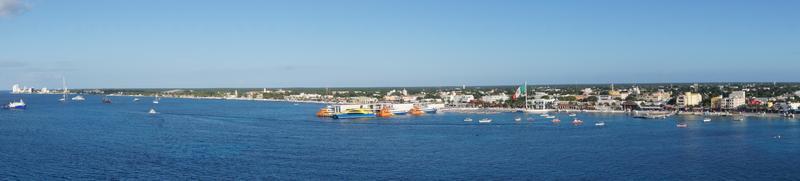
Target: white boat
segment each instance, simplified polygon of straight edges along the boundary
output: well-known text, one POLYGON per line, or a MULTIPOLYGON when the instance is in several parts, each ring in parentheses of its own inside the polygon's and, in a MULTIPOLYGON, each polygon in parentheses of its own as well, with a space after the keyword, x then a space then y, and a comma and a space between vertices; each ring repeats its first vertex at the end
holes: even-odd
POLYGON ((549 117, 549 114, 545 113, 540 115, 542 117, 549 117))
POLYGON ((148 113, 149 114, 153 115, 151 114, 157 114, 156 110, 153 108, 151 108, 148 113))
POLYGON ((571 117, 574 117, 578 115, 575 114, 573 113, 568 115, 571 117))
POLYGON ((578 126, 583 124, 583 121, 582 121, 578 119, 574 119, 572 123, 573 125, 578 126))
POLYGON ((159 98, 157 94, 156 93, 154 100, 153 99, 153 104, 159 104, 159 98))
POLYGON ((76 101, 84 101, 85 99, 83 96, 79 95, 76 96, 72 98, 71 99, 71 100, 76 101))
POLYGON ((26 109, 27 106, 26 105, 22 99, 18 100, 20 101, 15 101, 8 103, 7 108, 10 109, 26 109))
POLYGON ((602 122, 597 122, 596 121, 595 126, 601 126, 599 127, 605 126, 605 122, 600 121, 602 122))
POLYGON ((554 119, 550 121, 554 124, 559 124, 561 121, 558 119, 554 119))
POLYGON ((488 118, 483 118, 485 119, 481 119, 480 118, 479 123, 491 123, 492 121, 492 120, 488 118))
POLYGON ((474 121, 470 118, 465 118, 464 121, 467 122, 471 122, 474 121))
POLYGON ((711 119, 710 118, 707 118, 703 119, 703 122, 711 122, 711 119))
POLYGON ((546 116, 546 118, 551 119, 553 119, 557 117, 555 116, 546 116))
POLYGON ((681 124, 677 124, 676 127, 681 128, 687 128, 688 126, 688 125, 684 123, 679 123, 681 124))
POLYGON ((522 118, 518 117, 517 116, 514 120, 518 122, 522 120, 522 118))
POLYGON ((138 102, 140 100, 138 98, 134 98, 133 101, 134 102, 138 102))
POLYGON ((59 99, 60 102, 66 102, 67 100, 68 88, 67 90, 65 79, 66 78, 62 77, 62 89, 63 91, 62 98, 59 99))

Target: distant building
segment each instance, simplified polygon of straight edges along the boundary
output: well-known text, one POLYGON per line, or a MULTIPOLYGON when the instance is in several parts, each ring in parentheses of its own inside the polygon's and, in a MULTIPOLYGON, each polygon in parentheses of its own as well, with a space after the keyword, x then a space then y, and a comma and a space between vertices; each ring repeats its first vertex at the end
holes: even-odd
POLYGON ((504 93, 500 93, 502 94, 494 95, 489 95, 481 97, 481 99, 480 99, 482 102, 493 103, 505 102, 506 100, 510 99, 509 96, 504 93))
POLYGON ((680 95, 676 98, 676 105, 680 107, 695 106, 699 105, 702 100, 702 95, 699 93, 685 92, 684 94, 680 95))
POLYGON ((735 109, 739 107, 740 106, 746 105, 746 95, 744 91, 733 91, 729 96, 729 97, 724 99, 723 101, 724 105, 723 108, 726 109, 735 109))
POLYGON ((540 109, 538 110, 545 109, 554 109, 558 107, 556 99, 531 99, 533 100, 528 100, 529 108, 536 109, 540 109))
POLYGON ((716 110, 718 110, 723 108, 723 100, 724 98, 720 95, 721 96, 716 96, 711 98, 710 100, 711 106, 710 108, 716 110))

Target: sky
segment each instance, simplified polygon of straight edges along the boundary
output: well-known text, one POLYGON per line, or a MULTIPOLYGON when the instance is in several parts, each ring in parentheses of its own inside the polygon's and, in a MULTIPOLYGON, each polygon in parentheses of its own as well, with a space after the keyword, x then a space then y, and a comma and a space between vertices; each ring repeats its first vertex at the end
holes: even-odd
POLYGON ((243 0, 239 1, 197 0, 96 0, 67 1, 57 0, 0 0, 0 90, 17 83, 26 86, 58 88, 64 76, 70 88, 204 88, 227 87, 334 87, 487 85, 540 84, 611 83, 800 81, 800 1, 792 0, 749 1, 737 0, 521 0, 395 0, 289 1, 243 0))

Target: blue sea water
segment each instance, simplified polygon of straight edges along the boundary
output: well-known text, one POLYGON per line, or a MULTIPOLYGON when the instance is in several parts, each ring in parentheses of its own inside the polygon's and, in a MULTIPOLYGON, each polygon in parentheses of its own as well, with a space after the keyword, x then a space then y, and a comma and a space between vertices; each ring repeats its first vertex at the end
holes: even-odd
POLYGON ((150 97, 134 103, 130 97, 112 97, 114 104, 102 104, 99 96, 88 96, 85 102, 58 103, 59 95, 11 95, 0 92, 0 103, 23 97, 29 105, 28 110, 0 110, 0 179, 43 180, 68 179, 116 179, 217 180, 221 179, 314 180, 566 180, 800 180, 800 123, 796 120, 777 118, 750 118, 741 122, 715 116, 711 123, 703 123, 700 116, 676 116, 661 120, 640 120, 617 114, 578 114, 586 124, 577 127, 568 124, 570 118, 564 114, 558 115, 565 122, 557 127, 542 117, 517 113, 486 115, 470 115, 455 113, 443 113, 418 117, 402 116, 387 119, 337 120, 315 117, 314 113, 324 105, 247 101, 164 99, 154 107, 161 113, 153 116, 146 113, 153 105, 150 97), (491 124, 481 124, 476 121, 485 117, 494 119, 491 124), (689 128, 675 128, 678 121, 688 122, 689 128), (606 127, 594 127, 595 121, 606 121, 606 127), (463 122, 466 117, 474 118, 474 122, 463 122), (522 117, 524 121, 514 122, 514 117, 522 117))

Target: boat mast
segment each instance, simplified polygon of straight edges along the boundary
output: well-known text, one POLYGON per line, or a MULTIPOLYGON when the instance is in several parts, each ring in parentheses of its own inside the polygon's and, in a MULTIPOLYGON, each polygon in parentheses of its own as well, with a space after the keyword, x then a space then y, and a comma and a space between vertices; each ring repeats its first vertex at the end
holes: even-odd
POLYGON ((62 76, 62 82, 63 92, 63 96, 62 96, 65 100, 66 101, 68 90, 66 86, 65 77, 62 76))

